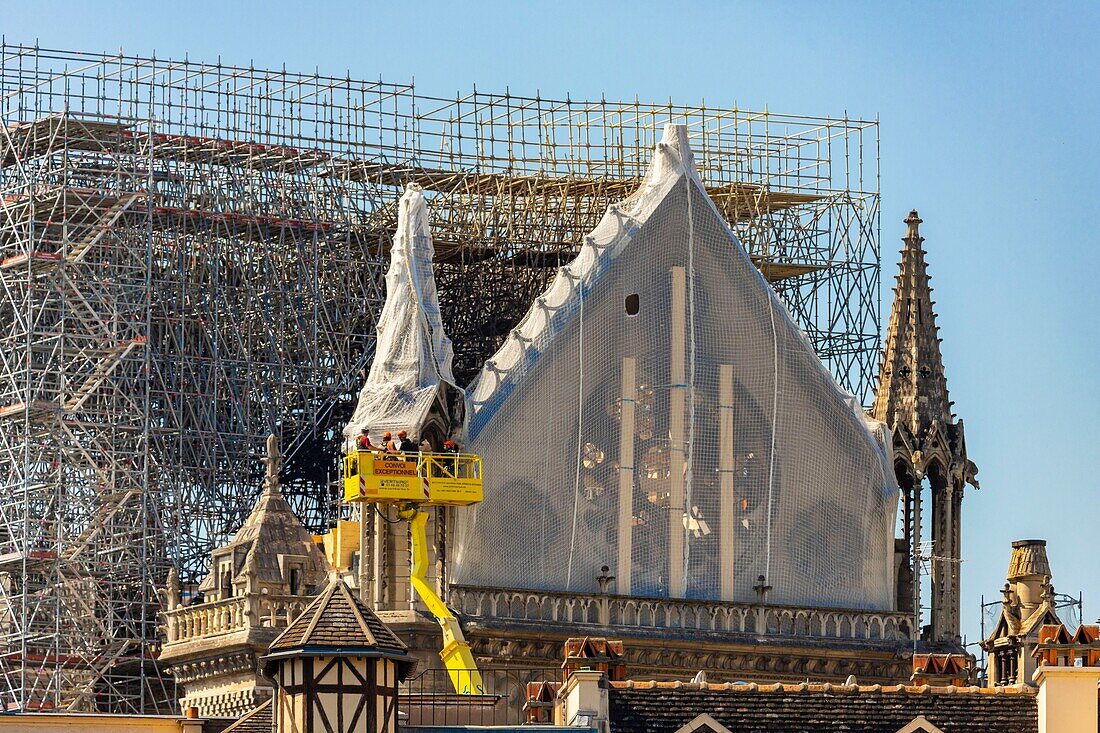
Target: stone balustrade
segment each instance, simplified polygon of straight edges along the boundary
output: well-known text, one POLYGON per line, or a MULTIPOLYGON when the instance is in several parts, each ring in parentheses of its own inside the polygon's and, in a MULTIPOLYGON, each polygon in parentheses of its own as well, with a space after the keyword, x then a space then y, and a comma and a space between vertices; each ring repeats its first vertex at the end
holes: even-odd
POLYGON ((739 633, 879 642, 903 642, 912 640, 912 618, 906 613, 735 603, 731 602, 633 597, 604 594, 585 595, 559 592, 522 591, 451 585, 447 602, 465 617, 546 623, 645 629, 681 629, 688 631, 739 633))
POLYGON ((261 627, 284 628, 295 620, 315 598, 314 596, 266 595, 260 597, 260 607, 259 618, 261 627))
POLYGON ((293 596, 250 594, 174 609, 162 612, 167 643, 177 643, 255 628, 284 628, 300 615, 314 598, 306 596, 293 596))

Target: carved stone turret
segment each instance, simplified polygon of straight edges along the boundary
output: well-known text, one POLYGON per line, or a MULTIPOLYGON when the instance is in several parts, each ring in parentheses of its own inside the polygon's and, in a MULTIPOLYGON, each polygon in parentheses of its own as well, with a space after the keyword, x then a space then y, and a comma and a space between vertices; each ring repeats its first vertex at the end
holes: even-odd
POLYGON ((164 595, 170 608, 164 613, 167 637, 160 659, 171 668, 181 691, 180 708, 195 707, 201 716, 239 716, 271 696, 271 684, 258 674, 259 660, 275 637, 306 608, 315 593, 325 586, 329 570, 323 555, 280 492, 278 476, 281 462, 277 437, 271 436, 267 441, 266 472, 263 492, 244 524, 228 544, 213 551, 209 575, 200 583, 201 601, 182 607, 178 576, 170 576, 164 595))
POLYGON ((926 478, 931 486, 932 573, 931 624, 925 639, 934 643, 956 645, 960 642, 960 597, 959 580, 961 505, 965 484, 977 485, 977 468, 967 457, 962 420, 957 419, 951 410, 927 268, 919 227, 922 221, 914 209, 905 220, 907 227, 874 406, 871 415, 887 424, 893 432, 895 470, 903 493, 906 559, 899 565, 898 609, 912 610, 919 599, 919 577, 914 577, 913 557, 921 554, 922 504, 920 487, 926 478))
POLYGON ((989 686, 1031 684, 1036 664, 1034 652, 1042 626, 1052 624, 1059 624, 1050 567, 1047 557, 1045 540, 1033 539, 1013 542, 1011 558, 1004 587, 1001 613, 990 636, 980 643, 989 656, 988 681, 989 686))

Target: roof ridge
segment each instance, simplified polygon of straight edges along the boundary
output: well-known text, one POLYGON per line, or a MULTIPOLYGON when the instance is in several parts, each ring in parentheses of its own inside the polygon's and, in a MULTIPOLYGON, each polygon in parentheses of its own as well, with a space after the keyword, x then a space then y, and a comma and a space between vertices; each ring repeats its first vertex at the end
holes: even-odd
POLYGON ((369 627, 361 610, 351 595, 350 590, 345 583, 341 582, 332 584, 340 587, 342 595, 350 607, 362 631, 371 644, 377 645, 379 641, 378 639, 369 627))
POLYGON ((866 694, 870 693, 902 695, 1021 695, 1036 694, 1037 690, 1028 686, 983 688, 976 685, 963 686, 949 685, 908 685, 900 683, 893 685, 846 685, 828 682, 806 682, 795 684, 778 682, 772 683, 745 682, 739 683, 711 683, 703 686, 680 681, 634 680, 610 681, 612 689, 647 691, 656 691, 674 689, 689 691, 703 690, 708 691, 753 692, 767 694, 788 692, 803 693, 838 693, 842 692, 866 694))
POLYGON ((302 636, 302 644, 307 643, 315 630, 317 625, 324 616, 328 605, 335 590, 337 583, 333 582, 319 595, 316 609, 307 627, 302 636))

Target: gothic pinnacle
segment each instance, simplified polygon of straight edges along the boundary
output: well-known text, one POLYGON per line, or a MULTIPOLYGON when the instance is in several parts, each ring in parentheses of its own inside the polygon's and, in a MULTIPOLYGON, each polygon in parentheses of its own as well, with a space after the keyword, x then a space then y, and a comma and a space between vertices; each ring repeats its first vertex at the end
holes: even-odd
POLYGON ((266 467, 264 486, 264 492, 273 495, 280 495, 279 480, 279 472, 281 468, 282 458, 280 451, 279 440, 276 435, 270 434, 267 439, 266 444, 266 453, 265 457, 262 461, 266 467))
POLYGON ((919 233, 919 225, 924 222, 919 217, 917 209, 912 209, 907 217, 904 221, 908 226, 907 234, 905 239, 912 239, 920 242, 924 240, 919 233))

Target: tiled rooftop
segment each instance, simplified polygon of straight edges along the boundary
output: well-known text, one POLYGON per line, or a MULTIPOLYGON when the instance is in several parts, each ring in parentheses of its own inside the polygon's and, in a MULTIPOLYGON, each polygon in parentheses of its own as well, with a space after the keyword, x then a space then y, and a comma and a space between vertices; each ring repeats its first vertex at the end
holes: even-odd
POLYGON ((272 700, 269 699, 244 715, 235 723, 222 733, 272 733, 272 700))
POLYGON ((397 654, 405 654, 407 647, 375 614, 370 608, 354 595, 342 580, 334 578, 328 586, 282 634, 270 646, 270 653, 299 648, 370 649, 397 654))
POLYGON ((714 684, 624 681, 612 683, 609 692, 611 733, 673 733, 705 712, 735 733, 895 733, 921 714, 946 733, 1037 733, 1037 710, 1035 690, 1028 688, 999 688, 957 687, 808 684, 714 684))

